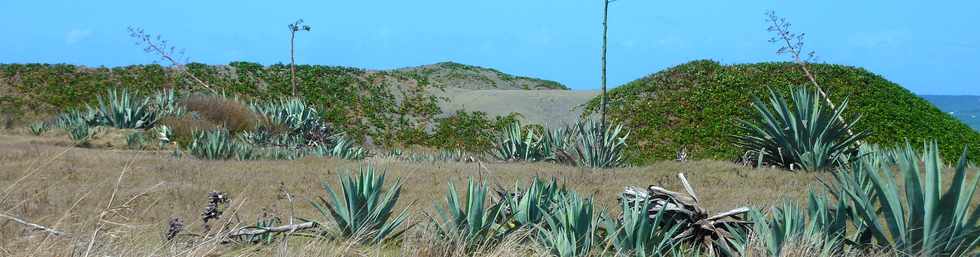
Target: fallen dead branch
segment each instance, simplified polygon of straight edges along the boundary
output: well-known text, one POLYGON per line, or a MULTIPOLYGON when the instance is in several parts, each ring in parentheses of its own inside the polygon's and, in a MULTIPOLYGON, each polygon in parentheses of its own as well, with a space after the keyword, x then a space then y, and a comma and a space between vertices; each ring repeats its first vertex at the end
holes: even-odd
POLYGON ((290 232, 290 233, 303 230, 315 228, 317 227, 316 223, 312 222, 304 222, 306 223, 291 224, 279 226, 271 227, 246 227, 240 228, 233 232, 227 235, 230 237, 253 236, 269 233, 275 233, 290 232))
POLYGON ((0 213, 0 217, 8 219, 18 223, 22 225, 30 227, 36 230, 47 232, 47 233, 59 236, 64 236, 68 235, 65 232, 34 223, 27 221, 23 219, 2 213, 0 213))

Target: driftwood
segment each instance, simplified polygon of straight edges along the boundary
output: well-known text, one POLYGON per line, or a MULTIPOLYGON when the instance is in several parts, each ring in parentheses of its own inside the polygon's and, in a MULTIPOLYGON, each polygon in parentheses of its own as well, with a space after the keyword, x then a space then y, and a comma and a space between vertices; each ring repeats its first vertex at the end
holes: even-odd
POLYGON ((39 230, 55 235, 59 236, 63 236, 67 235, 65 232, 44 226, 26 221, 17 217, 11 216, 6 214, 0 213, 0 217, 2 217, 32 228, 35 230, 39 230))
POLYGON ((317 225, 313 222, 304 222, 306 223, 291 224, 273 227, 250 227, 240 228, 233 232, 227 235, 229 237, 252 236, 265 234, 269 233, 294 232, 307 229, 315 228, 317 225))

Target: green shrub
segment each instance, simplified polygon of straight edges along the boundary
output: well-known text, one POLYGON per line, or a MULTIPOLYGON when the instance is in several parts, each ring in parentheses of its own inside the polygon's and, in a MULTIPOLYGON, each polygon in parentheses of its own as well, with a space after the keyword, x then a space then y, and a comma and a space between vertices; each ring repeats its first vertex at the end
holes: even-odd
MULTIPOLYGON (((729 136, 739 133, 737 119, 750 120, 754 114, 750 107, 753 97, 765 95, 769 88, 785 95, 795 85, 803 85, 810 82, 795 63, 768 63, 725 65, 712 61, 694 61, 664 70, 615 88, 609 92, 609 115, 610 119, 631 129, 632 143, 627 150, 628 159, 634 164, 660 160, 673 160, 679 149, 686 148, 692 159, 735 159, 744 154, 729 136)), ((902 144, 907 139, 941 141, 940 150, 946 156, 958 155, 963 145, 980 145, 980 134, 906 89, 864 69, 840 65, 813 64, 809 67, 834 104, 849 96, 849 106, 845 118, 850 121, 860 113, 862 121, 853 129, 873 133, 864 140, 869 143, 888 145, 902 144)), ((588 104, 586 114, 597 111, 598 97, 588 104)), ((970 156, 980 156, 980 147, 970 148, 970 156)))
MULTIPOLYGON (((419 83, 407 86, 388 83, 384 81, 411 81, 415 78, 395 73, 371 73, 355 68, 308 65, 296 65, 296 75, 301 96, 311 105, 321 109, 321 118, 347 133, 354 141, 363 142, 368 136, 380 144, 397 143, 397 137, 407 131, 419 131, 429 127, 433 119, 440 111, 437 103, 441 100, 429 92, 437 86, 426 83, 419 83)), ((0 79, 6 79, 15 93, 12 101, 5 101, 6 97, 0 97, 0 108, 7 102, 13 102, 27 110, 36 110, 40 114, 97 104, 96 96, 104 92, 106 85, 126 90, 138 95, 150 95, 164 88, 174 89, 177 95, 188 95, 192 93, 187 89, 197 87, 189 77, 181 71, 156 65, 136 65, 108 68, 89 68, 65 64, 0 64, 0 79)), ((276 100, 291 92, 289 65, 263 66, 255 63, 233 62, 227 65, 215 66, 194 63, 186 65, 187 71, 208 82, 215 90, 240 97, 246 101, 269 101, 276 100)))
MULTIPOLYGON (((384 172, 376 177, 374 168, 368 166, 361 168, 356 177, 346 174, 339 175, 342 196, 338 194, 328 183, 322 183, 327 194, 327 198, 320 197, 320 202, 313 203, 314 208, 320 212, 324 218, 331 217, 342 238, 357 240, 363 243, 381 243, 393 239, 399 238, 407 229, 399 228, 404 222, 408 213, 404 211, 396 216, 392 216, 395 205, 399 198, 401 190, 401 183, 399 179, 385 191, 383 187, 385 178, 384 172)), ((324 221, 320 221, 321 225, 328 224, 324 221)))
POLYGON ((832 169, 840 160, 845 159, 858 151, 856 144, 869 134, 863 131, 850 134, 859 119, 846 123, 842 121, 848 102, 846 97, 835 110, 827 107, 817 94, 804 87, 800 87, 792 92, 792 105, 786 101, 782 94, 770 90, 768 104, 756 97, 752 106, 760 116, 754 121, 739 120, 741 134, 736 136, 736 144, 752 156, 758 156, 758 164, 774 165, 791 170, 798 168, 811 171, 832 169))
MULTIPOLYGON (((460 149, 471 152, 483 152, 489 150, 493 145, 495 132, 500 128, 496 122, 488 118, 486 113, 477 111, 475 112, 468 112, 460 110, 450 116, 436 119, 436 126, 428 143, 429 146, 446 149, 460 149)), ((497 117, 497 121, 505 118, 497 117)))

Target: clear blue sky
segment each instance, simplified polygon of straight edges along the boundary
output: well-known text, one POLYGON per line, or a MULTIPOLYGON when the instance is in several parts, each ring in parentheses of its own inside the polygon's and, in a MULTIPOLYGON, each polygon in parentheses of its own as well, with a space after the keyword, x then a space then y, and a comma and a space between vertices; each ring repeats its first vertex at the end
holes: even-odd
MULTIPOLYGON (((127 26, 134 25, 162 35, 185 51, 192 61, 219 64, 242 60, 267 64, 288 63, 288 23, 303 17, 314 31, 297 35, 298 63, 348 66, 383 69, 450 61, 496 68, 505 72, 556 80, 577 89, 598 89, 602 0, 479 0, 227 1, 205 0, 133 1, 76 1, 4 0, 0 2, 0 63, 46 62, 112 66, 149 63, 155 58, 145 53, 128 37, 127 26)), ((806 32, 808 48, 817 52, 821 62, 862 66, 921 94, 980 94, 980 4, 976 1, 721 1, 618 0, 610 10, 609 85, 618 85, 656 71, 695 59, 714 59, 726 64, 786 59, 773 53, 777 47, 769 43, 763 12, 770 9, 792 21, 794 30, 806 32)))

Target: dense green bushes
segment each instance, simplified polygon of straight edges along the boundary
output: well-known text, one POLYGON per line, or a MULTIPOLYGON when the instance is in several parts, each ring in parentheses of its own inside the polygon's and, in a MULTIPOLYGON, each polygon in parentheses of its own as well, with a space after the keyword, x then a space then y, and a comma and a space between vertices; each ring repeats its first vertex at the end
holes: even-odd
MULTIPOLYGON (((737 119, 750 119, 753 113, 750 107, 752 97, 765 95, 768 86, 785 96, 791 87, 808 83, 802 71, 793 63, 770 63, 723 65, 713 61, 702 60, 683 64, 626 84, 610 91, 609 117, 632 129, 635 143, 630 145, 629 154, 633 162, 672 159, 680 148, 686 148, 692 158, 734 159, 743 154, 732 142, 730 135, 738 134, 737 119)), ((964 145, 970 145, 970 156, 980 156, 980 134, 903 88, 863 69, 839 65, 818 64, 810 66, 817 79, 833 101, 837 103, 850 96, 850 106, 844 118, 851 119, 861 114, 861 119, 855 130, 869 130, 872 134, 865 141, 886 145, 900 144, 907 139, 916 142, 931 139, 942 142, 940 149, 944 155, 953 156, 958 154, 964 145)), ((593 110, 599 100, 595 99, 589 104, 593 110)))
MULTIPOLYGON (((440 111, 437 104, 439 99, 428 93, 434 87, 402 74, 382 72, 370 72, 354 68, 302 65, 296 66, 300 92, 309 103, 322 111, 323 118, 347 132, 351 137, 361 141, 370 136, 377 144, 390 145, 411 140, 412 132, 421 131, 432 124, 434 118, 440 111)), ((97 104, 97 96, 103 93, 107 87, 125 89, 138 95, 149 95, 165 88, 173 88, 182 90, 200 88, 184 74, 158 65, 137 65, 108 68, 88 68, 65 64, 2 64, 0 68, 0 92, 10 92, 9 96, 5 94, 0 100, 3 116, 13 119, 23 116, 25 112, 41 115, 53 114, 64 110, 97 104)), ((226 94, 241 97, 243 101, 273 101, 290 94, 289 66, 280 64, 268 66, 244 62, 234 62, 224 66, 207 65, 194 63, 186 66, 189 72, 207 82, 215 89, 226 94)))

